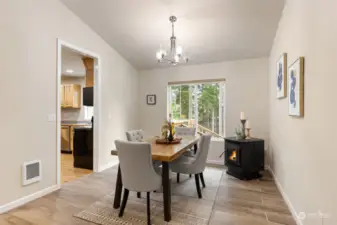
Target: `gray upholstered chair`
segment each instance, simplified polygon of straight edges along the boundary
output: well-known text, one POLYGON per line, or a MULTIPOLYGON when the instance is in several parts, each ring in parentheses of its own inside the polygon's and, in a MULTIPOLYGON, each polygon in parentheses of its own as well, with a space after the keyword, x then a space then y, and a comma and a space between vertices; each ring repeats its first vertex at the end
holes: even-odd
MULTIPOLYGON (((126 132, 126 136, 128 141, 135 142, 142 142, 144 138, 144 134, 143 130, 139 129, 141 130, 131 130, 126 132)), ((140 198, 141 198, 141 193, 137 193, 137 197, 140 198)))
POLYGON ((126 134, 127 140, 130 141, 136 142, 136 141, 140 142, 143 141, 144 137, 144 134, 142 130, 130 130, 132 131, 127 131, 126 134))
MULTIPOLYGON (((184 127, 175 127, 175 135, 178 136, 182 137, 187 136, 195 136, 196 134, 196 128, 184 127)), ((191 149, 187 150, 189 151, 184 152, 183 156, 194 157, 195 152, 191 149)), ((180 175, 181 174, 177 173, 177 183, 179 183, 180 179, 180 175)), ((191 173, 190 176, 188 177, 191 177, 191 173)))
POLYGON ((197 152, 195 157, 190 157, 182 156, 176 160, 171 163, 171 168, 172 172, 178 173, 189 174, 193 174, 195 175, 195 179, 198 195, 199 198, 203 198, 202 197, 199 180, 200 177, 203 187, 205 187, 205 184, 203 176, 203 172, 206 166, 206 162, 209 149, 210 146, 211 136, 210 134, 206 134, 201 136, 199 144, 199 148, 197 152))
MULTIPOLYGON (((175 135, 178 136, 182 137, 187 136, 195 136, 196 134, 196 128, 184 127, 175 127, 175 135)), ((190 150, 186 152, 183 154, 186 156, 194 156, 193 153, 194 152, 190 150)))
POLYGON ((115 143, 117 150, 120 163, 121 175, 124 188, 124 193, 122 203, 120 210, 119 217, 122 217, 125 209, 129 194, 129 191, 142 192, 147 192, 147 216, 148 224, 151 224, 150 217, 150 192, 161 188, 162 183, 162 179, 160 175, 154 169, 152 161, 151 144, 144 142, 128 142, 117 140, 116 139, 115 143))
POLYGON ((196 134, 196 128, 184 127, 175 127, 175 135, 180 136, 195 136, 196 134))

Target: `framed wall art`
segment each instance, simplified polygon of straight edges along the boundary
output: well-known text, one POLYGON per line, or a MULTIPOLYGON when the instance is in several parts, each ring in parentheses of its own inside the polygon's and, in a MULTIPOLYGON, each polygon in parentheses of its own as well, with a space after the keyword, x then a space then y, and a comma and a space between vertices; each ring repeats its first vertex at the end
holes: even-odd
POLYGON ((277 92, 276 97, 280 99, 281 98, 285 98, 287 95, 287 53, 283 53, 282 55, 277 62, 276 81, 277 79, 277 92))
POLYGON ((155 105, 156 103, 156 95, 152 94, 146 96, 146 100, 148 105, 155 105))
POLYGON ((288 94, 289 98, 288 103, 289 115, 292 116, 303 117, 304 115, 304 57, 299 57, 294 63, 289 66, 288 71, 288 94))

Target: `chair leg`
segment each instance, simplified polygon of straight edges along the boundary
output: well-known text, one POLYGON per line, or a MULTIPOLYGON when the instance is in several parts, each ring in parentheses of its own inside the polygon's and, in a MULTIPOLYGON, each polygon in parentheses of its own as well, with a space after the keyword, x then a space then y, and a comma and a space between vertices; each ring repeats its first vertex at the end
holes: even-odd
POLYGON ((199 174, 195 174, 195 181, 198 194, 199 199, 203 198, 202 197, 201 191, 199 178, 199 174))
POLYGON ((180 173, 177 173, 177 183, 181 182, 180 181, 180 173))
POLYGON ((151 220, 150 205, 150 192, 147 192, 147 224, 150 225, 151 225, 151 220))
POLYGON ((128 189, 124 189, 124 193, 122 203, 120 210, 119 217, 122 217, 123 216, 126 205, 128 198, 129 194, 129 190, 128 189))
POLYGON ((201 173, 199 174, 200 178, 203 188, 207 187, 206 186, 204 180, 203 173, 201 173))
POLYGON ((141 192, 137 192, 137 198, 141 198, 141 192))
POLYGON ((189 174, 190 179, 192 176, 192 174, 189 174))

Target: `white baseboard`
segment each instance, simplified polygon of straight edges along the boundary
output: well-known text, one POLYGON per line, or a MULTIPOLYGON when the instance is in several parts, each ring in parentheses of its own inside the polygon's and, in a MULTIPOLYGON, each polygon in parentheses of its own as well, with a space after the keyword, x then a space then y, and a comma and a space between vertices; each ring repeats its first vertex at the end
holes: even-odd
POLYGON ((206 164, 215 165, 220 165, 224 166, 224 160, 208 160, 207 159, 206 164))
POLYGON ((2 214, 20 206, 32 201, 36 199, 40 198, 57 190, 61 188, 60 187, 59 185, 54 185, 52 186, 39 191, 27 196, 21 198, 14 201, 1 206, 0 207, 0 214, 2 214))
POLYGON ((118 164, 120 162, 118 160, 116 161, 111 162, 99 167, 99 171, 97 172, 100 172, 112 167, 118 164))
POLYGON ((290 210, 293 217, 297 225, 303 225, 302 221, 298 218, 296 211, 294 207, 286 193, 284 191, 280 183, 274 173, 270 166, 266 166, 266 170, 268 170, 272 175, 273 176, 278 189, 280 192, 287 205, 290 210))

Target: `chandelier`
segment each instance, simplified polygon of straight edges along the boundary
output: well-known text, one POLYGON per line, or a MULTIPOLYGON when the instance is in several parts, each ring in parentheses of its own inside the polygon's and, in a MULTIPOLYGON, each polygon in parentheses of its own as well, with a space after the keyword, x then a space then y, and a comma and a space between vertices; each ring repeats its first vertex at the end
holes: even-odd
POLYGON ((160 63, 167 62, 167 63, 172 65, 176 65, 180 63, 186 63, 190 60, 185 56, 183 56, 183 50, 181 46, 177 46, 176 43, 176 38, 174 34, 174 24, 177 20, 176 16, 170 16, 169 20, 172 24, 172 35, 170 38, 170 50, 168 54, 167 55, 167 51, 160 49, 156 54, 157 62, 160 63))

